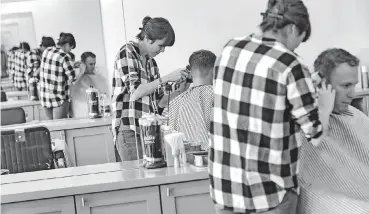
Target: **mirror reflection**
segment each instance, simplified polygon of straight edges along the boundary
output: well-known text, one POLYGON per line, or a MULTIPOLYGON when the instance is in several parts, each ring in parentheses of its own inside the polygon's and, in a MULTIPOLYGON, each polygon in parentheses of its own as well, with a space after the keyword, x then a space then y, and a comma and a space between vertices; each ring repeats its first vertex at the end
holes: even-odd
MULTIPOLYGON (((154 168, 163 166, 162 162, 173 155, 158 151, 169 151, 161 146, 146 146, 144 138, 150 137, 154 133, 168 131, 169 138, 185 142, 183 147, 207 154, 209 147, 208 136, 213 98, 212 81, 214 77, 212 72, 225 44, 232 38, 246 36, 252 33, 260 33, 259 25, 262 19, 261 12, 265 11, 267 0, 250 3, 240 0, 235 0, 230 4, 223 1, 203 1, 197 2, 162 0, 158 3, 150 0, 137 0, 133 1, 113 0, 108 1, 98 0, 9 0, 3 2, 1 13, 2 65, 2 131, 8 131, 14 138, 18 135, 13 130, 26 127, 45 127, 50 131, 52 149, 55 162, 61 166, 74 167, 112 162, 139 160, 143 164, 149 160, 158 160, 145 166, 154 168), (206 118, 192 125, 187 116, 194 113, 194 109, 206 118), (150 125, 144 126, 142 122, 148 113, 161 115, 161 117, 149 118, 150 125), (179 98, 193 101, 180 103, 179 98), (211 6, 211 12, 203 11, 211 6), (180 131, 185 135, 174 135, 180 131), (160 130, 156 125, 161 124, 160 130)), ((360 53, 360 58, 366 58, 367 48, 363 47, 366 28, 358 28, 350 25, 348 21, 341 18, 332 21, 331 16, 339 17, 339 12, 319 13, 322 4, 311 1, 306 2, 310 14, 313 32, 308 42, 302 44, 295 50, 310 69, 317 55, 327 47, 340 44, 352 53, 360 53), (350 31, 342 33, 340 26, 343 22, 350 31)), ((359 15, 353 12, 354 8, 345 8, 343 3, 334 3, 337 11, 347 10, 352 12, 353 18, 362 20, 359 15)), ((366 105, 366 98, 354 99, 358 106, 366 105)), ((160 138, 154 140, 158 145, 165 140, 163 133, 160 138)), ((34 132, 43 136, 45 131, 36 129, 34 132)), ((174 166, 174 161, 166 161, 167 166, 174 166)), ((31 135, 24 132, 24 139, 31 135)), ((332 1, 324 5, 327 9, 332 1)), ((175 143, 170 146, 182 146, 175 143)))

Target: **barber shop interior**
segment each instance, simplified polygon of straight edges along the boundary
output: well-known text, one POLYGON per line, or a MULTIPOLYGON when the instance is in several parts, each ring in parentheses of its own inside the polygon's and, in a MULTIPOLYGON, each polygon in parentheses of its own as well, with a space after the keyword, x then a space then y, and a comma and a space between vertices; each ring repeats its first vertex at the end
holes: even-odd
POLYGON ((369 214, 369 0, 363 0, 154 0, 1 0, 1 104, 1 183, 0 188, 1 214, 260 214, 369 214))

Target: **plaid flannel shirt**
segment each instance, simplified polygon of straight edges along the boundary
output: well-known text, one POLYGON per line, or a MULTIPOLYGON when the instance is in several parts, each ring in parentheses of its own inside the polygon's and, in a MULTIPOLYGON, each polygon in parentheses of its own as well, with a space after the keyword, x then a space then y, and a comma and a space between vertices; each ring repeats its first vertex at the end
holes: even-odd
POLYGON ((8 51, 7 54, 8 58, 7 63, 8 65, 7 66, 10 77, 13 82, 14 82, 14 58, 15 54, 14 51, 8 51))
POLYGON ((43 52, 41 60, 40 71, 40 97, 41 105, 46 108, 57 107, 63 104, 64 101, 70 101, 70 86, 76 79, 75 71, 74 70, 72 61, 69 55, 59 48, 54 47, 50 47, 43 52))
MULTIPOLYGON (((34 73, 40 68, 41 56, 41 51, 38 49, 34 49, 29 52, 27 56, 27 72, 28 78, 34 77, 34 73)), ((38 76, 37 78, 39 78, 38 76)))
POLYGON ((209 161, 210 193, 214 202, 224 209, 236 212, 261 212, 273 209, 280 204, 287 190, 298 189, 297 177, 298 169, 298 152, 300 146, 296 140, 300 127, 308 139, 320 137, 324 128, 318 118, 318 111, 314 96, 315 92, 309 71, 299 62, 297 55, 275 40, 254 35, 247 37, 233 39, 225 46, 215 65, 214 104, 210 143, 209 161))
POLYGON ((209 150, 209 136, 210 124, 212 116, 212 110, 214 102, 214 93, 212 85, 203 85, 199 86, 191 87, 181 94, 176 97, 169 103, 169 107, 165 108, 161 116, 165 116, 169 118, 169 124, 174 130, 185 133, 186 140, 199 142, 202 150, 209 150))
POLYGON ((115 116, 113 123, 115 137, 119 129, 128 129, 133 130, 139 133, 139 118, 141 118, 143 113, 147 113, 154 112, 154 106, 152 105, 158 106, 158 102, 163 95, 163 90, 158 90, 149 96, 145 96, 135 101, 130 102, 130 95, 138 88, 140 84, 146 84, 160 78, 159 70, 156 62, 153 58, 149 58, 145 64, 142 62, 140 52, 137 44, 133 42, 130 42, 121 48, 115 59, 112 86, 112 111, 115 116), (126 53, 127 50, 128 56, 126 53))
POLYGON ((13 60, 14 80, 14 86, 19 90, 27 90, 27 82, 26 71, 27 67, 26 62, 28 53, 25 53, 19 50, 15 51, 13 60))

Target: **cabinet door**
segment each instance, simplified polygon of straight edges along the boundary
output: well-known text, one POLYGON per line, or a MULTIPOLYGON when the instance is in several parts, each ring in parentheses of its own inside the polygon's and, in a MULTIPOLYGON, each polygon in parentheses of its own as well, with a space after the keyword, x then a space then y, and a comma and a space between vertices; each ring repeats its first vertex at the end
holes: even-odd
POLYGON ((47 119, 46 114, 44 108, 40 105, 34 105, 34 116, 35 120, 43 121, 44 120, 48 120, 48 117, 47 119))
POLYGON ((78 129, 66 130, 66 136, 69 153, 71 157, 71 160, 74 166, 80 166, 100 164, 112 162, 116 162, 114 146, 113 138, 110 126, 104 126, 100 127, 95 127, 78 129))
POLYGON ((25 106, 23 107, 22 107, 25 113, 26 118, 26 122, 30 122, 34 120, 34 113, 33 106, 25 106))
POLYGON ((159 189, 156 185, 155 187, 149 187, 126 190, 97 193, 92 194, 80 195, 75 196, 75 200, 76 208, 78 214, 145 214, 161 214, 160 201, 159 189))
POLYGON ((1 213, 4 214, 75 214, 75 207, 73 195, 69 197, 66 197, 49 199, 30 201, 26 202, 22 202, 7 204, 1 204, 1 213))
POLYGON ((209 189, 209 180, 200 180, 202 181, 197 181, 164 185, 160 186, 162 201, 162 206, 163 214, 214 214, 216 213, 214 204, 210 196, 209 189))

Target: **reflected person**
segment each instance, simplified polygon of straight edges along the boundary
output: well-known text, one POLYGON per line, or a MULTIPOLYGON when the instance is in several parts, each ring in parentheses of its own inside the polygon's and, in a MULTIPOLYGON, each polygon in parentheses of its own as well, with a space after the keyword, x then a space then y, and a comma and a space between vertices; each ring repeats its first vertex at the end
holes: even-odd
POLYGON ((76 77, 75 71, 73 65, 71 58, 68 54, 73 49, 76 47, 76 42, 74 36, 70 33, 63 33, 58 42, 58 47, 49 47, 43 52, 41 60, 40 73, 40 97, 41 105, 45 108, 46 115, 49 120, 67 118, 69 110, 70 100, 70 85, 79 80, 80 75, 76 77))

